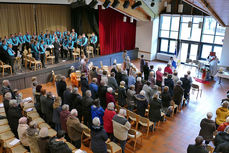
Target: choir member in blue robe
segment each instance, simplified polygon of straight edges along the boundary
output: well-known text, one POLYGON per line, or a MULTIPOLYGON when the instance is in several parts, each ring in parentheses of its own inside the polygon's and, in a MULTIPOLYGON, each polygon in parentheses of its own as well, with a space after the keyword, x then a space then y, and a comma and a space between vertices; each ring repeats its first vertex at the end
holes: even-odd
POLYGON ((16 54, 18 49, 19 44, 18 40, 16 36, 12 35, 11 39, 12 41, 13 48, 12 48, 15 52, 16 54))
POLYGON ((24 39, 27 50, 30 48, 31 36, 31 34, 30 36, 28 31, 24 36, 24 39))
POLYGON ((93 32, 90 39, 90 42, 94 49, 94 54, 96 51, 97 41, 97 37, 94 32, 93 32))
POLYGON ((73 42, 71 37, 69 37, 68 46, 68 48, 70 56, 70 60, 72 60, 72 54, 74 47, 74 40, 73 42))
POLYGON ((67 27, 63 33, 63 37, 65 38, 66 37, 68 32, 67 27))
POLYGON ((39 49, 40 53, 40 57, 42 65, 43 68, 47 68, 45 66, 45 50, 44 41, 41 41, 40 44, 40 51, 39 49))
POLYGON ((40 54, 39 49, 40 51, 39 43, 36 41, 35 40, 34 47, 34 55, 36 60, 39 60, 39 52, 40 54))
MULTIPOLYGON (((57 29, 55 33, 58 38, 60 39, 61 37, 61 33, 59 29, 57 29)), ((54 37, 54 39, 55 39, 55 38, 54 37)))
POLYGON ((86 52, 86 48, 88 43, 88 38, 84 35, 86 34, 82 34, 82 42, 81 47, 82 47, 84 51, 84 55, 87 56, 86 52))
POLYGON ((8 55, 9 59, 9 64, 12 68, 12 72, 14 73, 14 65, 15 57, 15 53, 12 48, 12 44, 9 44, 7 50, 7 52, 9 56, 8 55))

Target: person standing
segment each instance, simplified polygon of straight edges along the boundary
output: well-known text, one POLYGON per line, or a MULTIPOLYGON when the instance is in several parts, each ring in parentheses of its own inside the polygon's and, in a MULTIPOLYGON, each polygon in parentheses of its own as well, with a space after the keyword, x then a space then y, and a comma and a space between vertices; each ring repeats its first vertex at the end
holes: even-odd
POLYGON ((143 68, 145 64, 144 55, 141 55, 140 66, 140 72, 143 73, 143 68))
POLYGON ((82 36, 81 40, 82 38, 81 42, 82 40, 81 45, 81 49, 83 49, 85 57, 86 55, 87 57, 86 49, 88 41, 88 39, 83 32, 82 36))
POLYGON ((210 52, 210 54, 207 59, 208 59, 210 68, 210 75, 212 79, 213 79, 217 72, 217 65, 219 61, 219 59, 217 57, 215 52, 210 52))
POLYGON ((207 149, 206 148, 203 144, 203 137, 199 136, 197 138, 196 136, 195 143, 196 144, 190 144, 187 149, 187 153, 208 153, 207 149))
POLYGON ((97 37, 94 32, 93 32, 91 36, 90 42, 93 47, 94 51, 94 54, 96 50, 97 38, 97 37))
POLYGON ((42 65, 43 68, 47 68, 45 66, 45 50, 44 41, 41 41, 40 46, 40 57, 42 65))
POLYGON ((58 38, 55 38, 55 40, 53 44, 54 45, 54 49, 55 61, 56 64, 59 63, 59 53, 61 49, 61 46, 58 40, 58 38))

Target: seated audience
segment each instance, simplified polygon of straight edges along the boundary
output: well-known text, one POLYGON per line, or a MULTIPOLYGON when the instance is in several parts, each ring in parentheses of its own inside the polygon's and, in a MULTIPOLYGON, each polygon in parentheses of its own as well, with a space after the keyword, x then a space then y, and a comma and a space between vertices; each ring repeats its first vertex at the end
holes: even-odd
POLYGON ((9 109, 7 113, 8 115, 7 119, 8 118, 9 125, 11 130, 14 134, 17 139, 18 137, 18 133, 17 131, 18 127, 18 123, 19 119, 23 116, 22 114, 22 110, 18 105, 16 100, 15 99, 11 99, 13 100, 10 100, 9 105, 9 109))
POLYGON ((67 132, 67 128, 66 123, 68 118, 70 114, 69 109, 69 105, 65 104, 62 106, 62 111, 60 113, 60 117, 61 129, 66 132, 67 132))
POLYGON ((216 130, 215 122, 212 119, 213 114, 210 112, 207 113, 207 118, 202 119, 200 124, 201 130, 200 128, 199 136, 202 136, 205 141, 205 144, 209 144, 209 142, 213 140, 213 134, 216 130))
POLYGON ((128 109, 132 111, 134 109, 135 105, 135 93, 136 95, 135 86, 133 85, 131 85, 127 91, 126 97, 127 95, 126 102, 127 100, 128 109))
POLYGON ((98 117, 100 120, 101 125, 103 125, 103 122, 104 110, 100 105, 100 101, 101 100, 97 99, 92 103, 95 103, 91 106, 91 110, 92 120, 94 119, 92 118, 98 117))
POLYGON ((229 111, 228 107, 229 103, 228 101, 224 101, 222 104, 222 107, 219 107, 216 111, 216 115, 217 115, 215 120, 216 122, 216 128, 217 128, 226 121, 226 119, 229 115, 229 111))
POLYGON ((38 137, 39 131, 37 127, 37 123, 34 121, 33 121, 29 123, 29 128, 27 130, 26 134, 28 139, 30 151, 32 153, 41 153, 39 148, 37 140, 38 140, 38 137))
POLYGON ((216 134, 218 135, 216 135, 214 140, 215 150, 219 150, 222 146, 221 145, 225 143, 228 143, 229 141, 229 126, 227 126, 224 131, 225 132, 221 132, 221 131, 216 134))
POLYGON ((72 153, 72 151, 65 142, 66 142, 65 137, 64 139, 65 135, 65 132, 61 130, 57 132, 57 136, 50 139, 49 143, 49 147, 50 153, 72 153))
POLYGON ((107 87, 106 98, 106 104, 111 103, 109 102, 114 102, 115 104, 115 99, 113 94, 113 90, 110 86, 108 89, 107 87))
POLYGON ((37 141, 40 152, 41 153, 50 153, 49 148, 49 143, 50 137, 48 135, 48 128, 46 127, 42 127, 39 132, 39 137, 37 141))
POLYGON ((143 87, 142 78, 141 77, 137 77, 137 81, 135 85, 135 88, 136 94, 139 94, 143 87))
POLYGON ((19 122, 18 128, 17 130, 19 139, 22 145, 27 149, 29 149, 29 142, 27 137, 26 132, 29 127, 27 123, 27 118, 25 117, 21 117, 18 122, 19 122))
POLYGON ((108 82, 107 86, 110 87, 115 90, 119 87, 118 86, 117 82, 115 78, 115 73, 113 72, 111 72, 111 74, 109 78, 108 77, 108 82))
POLYGON ((58 133, 59 130, 61 130, 60 115, 61 110, 62 112, 61 103, 61 97, 56 97, 56 98, 53 104, 53 116, 52 120, 55 125, 55 129, 58 133))
POLYGON ((112 141, 113 139, 113 129, 112 120, 114 116, 115 115, 116 115, 114 103, 112 102, 111 102, 107 105, 107 109, 106 107, 104 114, 103 119, 104 128, 108 136, 112 141))
POLYGON ((82 112, 84 120, 84 124, 88 126, 89 128, 91 125, 91 107, 93 103, 93 99, 91 97, 91 91, 89 90, 86 91, 86 95, 87 96, 83 97, 82 104, 82 112))
POLYGON ((76 109, 72 109, 71 112, 71 116, 70 114, 67 120, 67 124, 66 122, 67 127, 68 135, 72 142, 74 146, 78 149, 82 148, 81 147, 81 137, 83 129, 81 124, 78 118, 77 119, 78 113, 76 109))
POLYGON ((121 107, 125 107, 123 106, 126 105, 126 93, 125 82, 123 81, 120 82, 120 87, 118 89, 118 103, 121 107))
POLYGON ((145 96, 145 92, 143 89, 139 94, 135 95, 135 97, 137 108, 137 114, 143 117, 145 116, 145 111, 148 106, 148 102, 145 96))
POLYGON ((220 125, 217 129, 217 131, 224 131, 227 126, 229 126, 229 115, 226 119, 226 121, 220 125))
POLYGON ((151 100, 150 98, 149 106, 150 104, 149 113, 149 120, 156 123, 157 122, 161 120, 161 109, 160 111, 161 107, 161 100, 160 102, 158 94, 154 94, 153 98, 151 100))
POLYGON ((197 138, 196 136, 195 143, 196 144, 190 144, 187 149, 187 153, 208 153, 207 149, 206 148, 203 144, 203 137, 199 136, 197 138))
POLYGON ((101 125, 100 120, 98 117, 94 117, 96 118, 93 118, 92 122, 93 124, 91 128, 91 148, 93 153, 107 153, 106 140, 107 142, 108 137, 105 131, 101 125))
POLYGON ((101 105, 105 110, 107 103, 106 105, 106 100, 107 86, 106 87, 104 81, 102 81, 101 80, 100 85, 98 89, 98 96, 100 100, 101 104, 101 105))
POLYGON ((131 125, 127 119, 125 118, 126 114, 126 110, 124 109, 120 109, 119 112, 119 114, 114 116, 112 120, 113 126, 113 130, 114 136, 116 143, 118 140, 122 149, 122 153, 125 153, 125 146, 128 135, 128 131, 131 127, 131 125))

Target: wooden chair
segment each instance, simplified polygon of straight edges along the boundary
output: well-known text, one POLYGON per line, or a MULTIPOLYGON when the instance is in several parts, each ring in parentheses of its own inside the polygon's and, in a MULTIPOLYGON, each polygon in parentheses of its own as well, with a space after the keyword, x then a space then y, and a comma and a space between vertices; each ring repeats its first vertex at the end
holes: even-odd
POLYGON ((130 129, 128 132, 128 138, 129 138, 128 142, 134 141, 134 152, 136 149, 137 139, 139 139, 140 137, 141 141, 141 145, 142 143, 142 135, 143 137, 142 133, 133 129, 130 129))
POLYGON ((12 76, 12 67, 10 65, 6 64, 4 64, 1 60, 0 62, 0 67, 2 70, 2 77, 4 77, 5 68, 6 69, 10 69, 10 72, 12 76))
MULTIPOLYGON (((53 129, 48 129, 48 135, 49 137, 53 137, 57 135, 57 132, 53 129)), ((39 124, 39 126, 40 126, 40 125, 39 124)))
POLYGON ((200 91, 200 98, 202 94, 202 89, 198 86, 200 85, 194 84, 191 85, 191 90, 192 92, 197 91, 197 95, 196 100, 198 97, 200 91))
POLYGON ((18 145, 12 148, 8 149, 7 149, 6 153, 28 153, 28 149, 27 151, 21 144, 19 145, 18 145))
POLYGON ((34 71, 36 71, 36 69, 37 71, 39 64, 42 70, 42 65, 41 61, 37 61, 35 58, 31 57, 30 58, 30 69, 33 64, 34 66, 34 71))
POLYGON ((76 149, 76 147, 70 143, 68 142, 66 142, 66 143, 70 149, 74 152, 76 149))
POLYGON ((154 122, 151 121, 147 118, 139 116, 139 120, 138 123, 144 127, 148 128, 147 129, 147 133, 146 136, 148 136, 150 127, 152 126, 154 131, 154 122))
POLYGON ((81 142, 83 143, 84 142, 88 142, 89 140, 89 149, 91 145, 90 141, 91 139, 91 131, 86 125, 82 124, 81 124, 83 128, 83 131, 81 137, 81 142), (83 140, 84 136, 86 136, 85 140, 84 138, 83 140))
POLYGON ((72 55, 73 55, 74 63, 76 59, 78 56, 80 59, 80 49, 78 48, 74 48, 72 55))
POLYGON ((131 125, 133 126, 135 124, 136 125, 135 128, 136 130, 138 126, 139 117, 140 116, 135 113, 129 110, 127 110, 127 119, 130 120, 131 125))
POLYGON ((46 64, 47 64, 47 60, 51 60, 51 63, 54 64, 55 56, 49 54, 51 53, 48 51, 46 51, 45 54, 46 58, 45 59, 46 64))
POLYGON ((14 138, 16 137, 12 138, 8 140, 7 139, 4 143, 4 148, 8 148, 5 150, 10 149, 11 149, 21 144, 19 143, 21 142, 19 142, 14 145, 9 144, 15 139, 17 138, 14 138))
POLYGON ((111 142, 106 143, 107 145, 107 152, 110 153, 115 153, 123 151, 122 150, 120 146, 115 143, 111 141, 111 142))
POLYGON ((21 70, 21 58, 20 57, 16 57, 15 60, 15 67, 18 69, 16 70, 21 70))
POLYGON ((94 59, 94 48, 92 46, 88 46, 87 49, 88 59, 90 56, 91 54, 94 59))
POLYGON ((4 125, 8 125, 8 120, 7 119, 3 119, 1 120, 0 121, 0 126, 4 125))

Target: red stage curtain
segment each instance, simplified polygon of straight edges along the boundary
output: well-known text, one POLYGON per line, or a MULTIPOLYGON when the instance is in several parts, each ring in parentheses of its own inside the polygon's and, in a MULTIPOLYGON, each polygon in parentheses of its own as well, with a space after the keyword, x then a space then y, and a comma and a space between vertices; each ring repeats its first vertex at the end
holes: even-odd
POLYGON ((130 50, 135 48, 135 44, 136 26, 136 22, 134 19, 134 23, 130 23, 130 19, 131 18, 127 17, 127 22, 123 22, 123 17, 124 15, 110 8, 106 9, 102 10, 104 9, 99 8, 99 30, 100 52, 101 55, 105 55, 114 53, 119 52, 125 50, 130 50))

